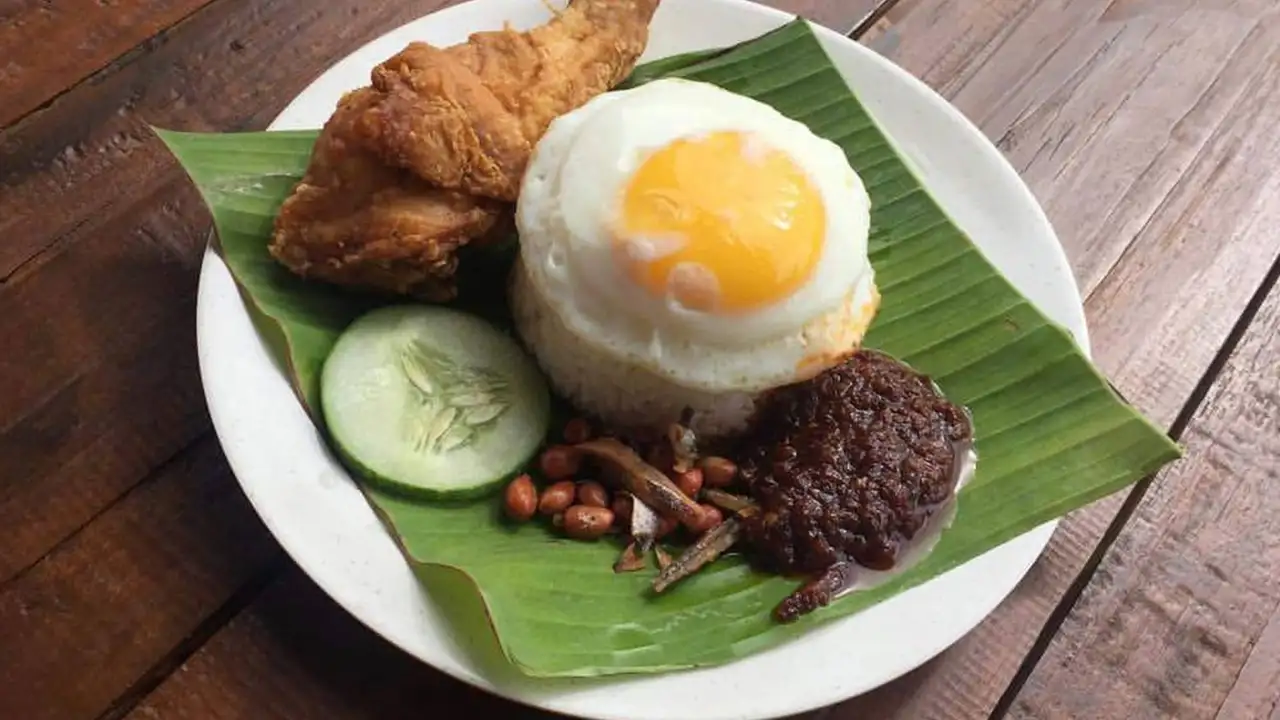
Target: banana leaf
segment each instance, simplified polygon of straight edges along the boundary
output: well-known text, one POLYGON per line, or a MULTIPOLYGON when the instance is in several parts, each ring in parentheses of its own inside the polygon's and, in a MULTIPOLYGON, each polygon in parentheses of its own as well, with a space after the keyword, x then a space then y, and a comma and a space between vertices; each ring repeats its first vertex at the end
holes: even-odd
MULTIPOLYGON (((726 557, 659 598, 646 593, 651 571, 616 575, 611 568, 619 550, 613 543, 567 541, 535 522, 513 530, 499 519, 497 499, 446 505, 406 499, 366 486, 366 495, 421 576, 444 567, 459 571, 478 591, 503 653, 525 675, 544 677, 648 673, 723 663, 783 642, 819 624, 857 612, 947 571, 1076 508, 1122 489, 1180 456, 1179 446, 1119 397, 1066 333, 1023 298, 939 208, 841 78, 807 23, 799 19, 751 42, 718 51, 679 56, 637 69, 628 86, 674 75, 704 81, 768 103, 840 145, 867 185, 873 204, 870 254, 883 295, 882 309, 865 342, 891 354, 932 376, 944 392, 973 411, 980 460, 976 474, 960 493, 957 517, 928 557, 890 582, 851 594, 791 625, 776 624, 770 610, 795 587, 794 581, 755 572, 740 556, 726 557)), ((157 131, 200 190, 213 215, 223 257, 264 327, 284 340, 277 345, 304 404, 314 404, 319 368, 338 334, 353 318, 379 301, 296 280, 272 261, 265 250, 276 209, 305 169, 315 132, 200 134, 157 131)), ((501 269, 511 255, 497 254, 494 274, 473 278, 476 287, 502 281, 501 269)))

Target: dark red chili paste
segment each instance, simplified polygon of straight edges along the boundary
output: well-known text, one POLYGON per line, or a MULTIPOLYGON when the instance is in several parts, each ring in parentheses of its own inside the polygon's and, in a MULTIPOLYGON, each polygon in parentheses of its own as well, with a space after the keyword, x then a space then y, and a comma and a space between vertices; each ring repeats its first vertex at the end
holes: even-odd
POLYGON ((744 531, 753 556, 771 572, 815 575, 847 559, 878 571, 893 568, 901 546, 915 536, 933 512, 954 493, 960 459, 957 448, 968 446, 973 430, 967 411, 943 398, 929 378, 884 354, 862 350, 814 379, 772 392, 759 406, 750 429, 738 445, 737 460, 750 495, 760 505, 760 512, 744 521, 744 531))

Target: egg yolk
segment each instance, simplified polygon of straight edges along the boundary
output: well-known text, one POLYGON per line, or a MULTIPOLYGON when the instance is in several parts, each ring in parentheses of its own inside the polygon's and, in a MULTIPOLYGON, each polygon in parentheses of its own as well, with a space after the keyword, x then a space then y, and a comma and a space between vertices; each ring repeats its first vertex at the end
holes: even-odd
POLYGON ((826 230, 826 216, 822 196, 801 167, 791 157, 747 133, 721 132, 675 141, 655 151, 643 161, 622 192, 620 226, 614 246, 632 280, 654 297, 670 296, 688 308, 711 313, 731 313, 754 309, 786 298, 807 280, 819 261, 826 230))

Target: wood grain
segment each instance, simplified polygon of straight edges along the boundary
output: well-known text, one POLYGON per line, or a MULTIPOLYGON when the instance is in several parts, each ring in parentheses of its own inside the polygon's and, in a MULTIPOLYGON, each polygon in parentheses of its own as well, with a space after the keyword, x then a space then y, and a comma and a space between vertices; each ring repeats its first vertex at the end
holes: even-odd
MULTIPOLYGON (((144 53, 166 41, 169 29, 213 0, 7 0, 0 2, 0 60, 0 129, 11 124, 132 51, 144 53)), ((877 0, 769 0, 765 2, 845 32, 874 10, 877 0)))
POLYGON ((368 631, 297 570, 293 568, 126 717, 130 720, 394 720, 425 717, 466 718, 490 716, 535 720, 557 716, 517 706, 453 680, 417 662, 368 631))
MULTIPOLYGON (((1169 426, 1190 397, 1280 251, 1280 239, 1269 230, 1276 220, 1276 174, 1280 148, 1269 128, 1280 122, 1276 82, 1277 17, 1258 4, 1237 3, 1224 12, 1220 3, 1007 2, 951 3, 923 0, 891 12, 889 27, 868 41, 948 95, 1000 145, 1048 209, 1085 293, 1095 359, 1126 396, 1160 423, 1169 426)), ((989 715, 1065 592, 1083 569, 1124 499, 1119 494, 1068 516, 1026 579, 992 616, 937 660, 887 687, 824 713, 829 718, 969 718, 989 715)))
POLYGON ((1257 638, 1247 660, 1232 684, 1216 716, 1225 719, 1236 718, 1268 718, 1275 720, 1280 716, 1280 696, 1275 689, 1280 686, 1280 607, 1276 607, 1266 627, 1257 638))
POLYGON ((0 550, 0 585, 104 509, 159 464, 175 454, 208 426, 199 381, 193 344, 195 272, 192 266, 197 250, 194 229, 186 229, 185 258, 173 257, 139 243, 123 254, 110 241, 139 238, 149 227, 162 233, 179 232, 172 217, 156 212, 144 220, 136 216, 95 226, 102 239, 88 242, 61 256, 27 281, 0 288, 0 334, 25 341, 7 346, 0 363, 0 479, 0 526, 7 528, 0 550))
POLYGON ((1012 706, 1011 718, 1133 717, 1244 718, 1270 716, 1280 698, 1280 648, 1274 627, 1266 631, 1280 609, 1280 511, 1280 288, 1273 289, 1183 437, 1191 458, 1163 476, 1151 488, 1095 573, 1092 580, 1012 706))
POLYGON ((27 114, 130 50, 207 4, 209 0, 7 0, 0 4, 0 98, 0 129, 27 114))
POLYGON ((762 3, 800 16, 844 33, 850 32, 866 18, 874 13, 879 6, 890 4, 895 0, 766 0, 762 3))
POLYGON ((1038 195, 1071 254, 1082 292, 1089 295, 1158 209, 1191 160, 1230 111, 1270 49, 1275 4, 1262 0, 1225 3, 1220 0, 1086 0, 1079 2, 1012 0, 968 4, 921 0, 907 0, 890 13, 895 41, 891 56, 953 102, 996 142, 1038 195))
POLYGON ((256 518, 228 470, 214 440, 209 438, 191 448, 64 544, 0 590, 0 717, 27 720, 72 720, 95 717, 195 629, 239 587, 277 561, 280 551, 256 518))
POLYGON ((393 6, 375 15, 353 0, 327 4, 323 12, 304 0, 288 0, 265 5, 247 0, 224 0, 195 15, 170 34, 169 42, 122 65, 98 81, 78 87, 0 137, 0 334, 20 339, 0 353, 0 475, 0 524, 13 529, 0 546, 0 583, 48 551, 208 427, 195 361, 194 308, 198 265, 207 237, 209 217, 193 187, 146 126, 223 130, 264 126, 298 89, 341 54, 390 27, 440 5, 434 0, 393 6))

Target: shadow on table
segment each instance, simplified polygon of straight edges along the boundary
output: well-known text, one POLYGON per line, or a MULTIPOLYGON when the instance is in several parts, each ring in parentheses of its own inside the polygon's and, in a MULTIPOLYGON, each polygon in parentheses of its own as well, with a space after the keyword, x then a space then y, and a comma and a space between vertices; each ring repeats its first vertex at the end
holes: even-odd
POLYGON ((255 695, 260 687, 273 717, 321 720, 329 718, 375 718, 382 720, 431 717, 460 718, 493 714, 505 718, 552 718, 557 716, 513 704, 455 680, 423 664, 374 634, 331 600, 291 563, 285 574, 223 632, 229 635, 251 635, 253 652, 239 651, 240 658, 226 657, 228 663, 249 661, 263 666, 257 671, 247 670, 239 678, 255 695))

